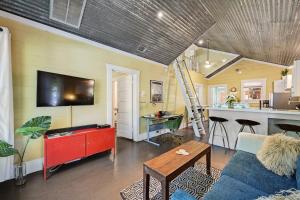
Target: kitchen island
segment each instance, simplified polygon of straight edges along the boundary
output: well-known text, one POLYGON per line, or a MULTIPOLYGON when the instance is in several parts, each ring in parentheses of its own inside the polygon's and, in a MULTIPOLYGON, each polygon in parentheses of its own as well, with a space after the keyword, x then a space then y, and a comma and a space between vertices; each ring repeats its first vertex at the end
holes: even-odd
MULTIPOLYGON (((288 123, 300 125, 300 111, 296 110, 278 110, 269 108, 265 108, 261 109, 255 108, 234 109, 214 107, 209 107, 209 116, 213 116, 220 117, 227 119, 229 121, 223 123, 228 133, 229 145, 230 149, 234 149, 234 144, 241 126, 234 120, 239 119, 246 119, 256 121, 261 124, 253 127, 256 134, 260 134, 265 135, 272 134, 278 132, 282 132, 274 125, 277 123, 288 123)), ((216 136, 217 135, 222 135, 220 127, 216 126, 214 142, 214 145, 223 146, 222 137, 216 136)), ((211 130, 213 124, 210 120, 209 125, 209 130, 211 130)), ((243 132, 251 132, 246 126, 243 132)), ((209 138, 209 143, 212 144, 212 133, 209 138)))

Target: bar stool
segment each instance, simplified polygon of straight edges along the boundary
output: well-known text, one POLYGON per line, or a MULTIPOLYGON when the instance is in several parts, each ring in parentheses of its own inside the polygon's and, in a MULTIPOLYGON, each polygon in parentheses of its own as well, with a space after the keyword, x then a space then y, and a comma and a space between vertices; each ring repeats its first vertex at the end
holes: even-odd
POLYGON ((255 132, 253 128, 253 126, 261 125, 259 124, 261 123, 252 120, 240 119, 236 119, 235 121, 239 123, 241 126, 241 127, 238 133, 235 143, 234 149, 236 149, 237 141, 238 143, 238 137, 239 133, 243 131, 246 125, 247 126, 248 126, 250 130, 251 133, 255 134, 255 132))
POLYGON ((299 137, 300 135, 300 126, 296 125, 288 124, 275 124, 276 126, 282 130, 283 130, 283 134, 287 135, 285 134, 288 132, 295 132, 299 137))
POLYGON ((211 117, 208 118, 213 122, 213 124, 210 131, 209 130, 210 136, 212 132, 212 144, 213 146, 214 138, 216 136, 221 136, 223 141, 224 148, 226 147, 225 142, 225 137, 226 137, 228 148, 230 148, 229 144, 229 140, 227 132, 225 127, 223 123, 226 122, 228 122, 228 120, 224 118, 211 116, 211 117), (216 126, 218 123, 220 126, 221 133, 223 133, 222 135, 215 135, 216 126), (225 134, 224 136, 224 134, 222 130, 223 127, 225 134))

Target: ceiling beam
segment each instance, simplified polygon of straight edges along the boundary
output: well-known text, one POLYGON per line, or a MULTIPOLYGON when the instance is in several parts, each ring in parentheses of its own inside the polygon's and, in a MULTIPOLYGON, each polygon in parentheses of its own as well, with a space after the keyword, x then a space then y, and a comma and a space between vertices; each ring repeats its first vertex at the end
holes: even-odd
POLYGON ((226 63, 222 66, 211 73, 204 78, 207 78, 208 79, 220 72, 224 70, 232 65, 244 57, 240 55, 238 56, 232 60, 226 63))

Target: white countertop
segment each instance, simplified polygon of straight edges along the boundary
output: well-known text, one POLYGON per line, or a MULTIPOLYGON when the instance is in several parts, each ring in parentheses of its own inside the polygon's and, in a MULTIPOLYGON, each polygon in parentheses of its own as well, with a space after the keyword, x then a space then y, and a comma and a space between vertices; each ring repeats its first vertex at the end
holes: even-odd
POLYGON ((255 112, 262 113, 279 114, 284 114, 299 115, 300 117, 300 110, 281 110, 269 108, 261 108, 263 109, 255 108, 236 108, 232 109, 226 108, 213 107, 209 107, 205 109, 211 110, 222 111, 239 112, 255 112))

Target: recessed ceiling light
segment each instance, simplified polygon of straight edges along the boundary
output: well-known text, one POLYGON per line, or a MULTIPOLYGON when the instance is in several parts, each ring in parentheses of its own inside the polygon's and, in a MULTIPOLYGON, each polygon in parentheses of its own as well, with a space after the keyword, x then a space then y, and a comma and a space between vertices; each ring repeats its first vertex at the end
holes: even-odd
POLYGON ((222 59, 222 61, 224 64, 227 60, 228 59, 222 59))
POLYGON ((199 42, 198 42, 200 45, 203 44, 203 40, 201 40, 203 39, 199 40, 199 42))
POLYGON ((160 20, 164 15, 162 11, 161 11, 160 10, 157 14, 157 16, 160 20))

